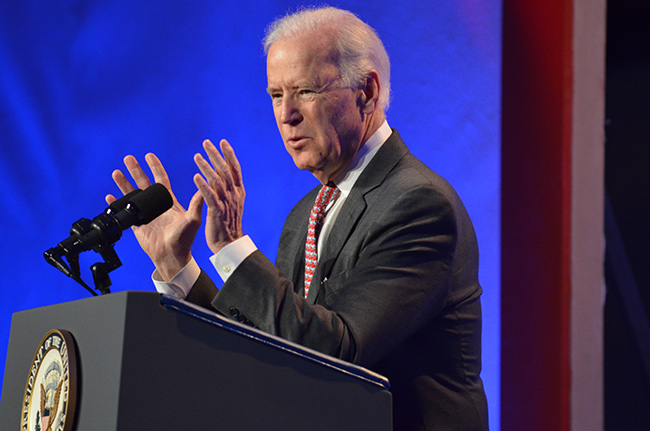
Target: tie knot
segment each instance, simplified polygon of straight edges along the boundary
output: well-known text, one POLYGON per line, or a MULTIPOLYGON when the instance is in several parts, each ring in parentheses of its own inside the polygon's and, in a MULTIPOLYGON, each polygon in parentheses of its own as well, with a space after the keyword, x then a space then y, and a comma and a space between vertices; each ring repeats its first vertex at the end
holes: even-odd
POLYGON ((336 186, 324 185, 319 192, 315 203, 315 207, 322 208, 326 208, 328 204, 336 199, 340 194, 340 190, 336 186))

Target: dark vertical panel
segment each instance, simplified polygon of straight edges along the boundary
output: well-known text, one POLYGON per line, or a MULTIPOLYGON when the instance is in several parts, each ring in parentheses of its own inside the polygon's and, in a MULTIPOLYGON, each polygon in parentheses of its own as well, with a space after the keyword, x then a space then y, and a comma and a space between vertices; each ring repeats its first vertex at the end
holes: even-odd
POLYGON ((650 201, 647 191, 650 180, 650 151, 647 143, 650 132, 650 26, 650 3, 646 0, 629 0, 622 2, 609 2, 607 11, 606 144, 605 180, 607 193, 611 206, 607 221, 607 253, 606 270, 607 294, 605 304, 604 364, 605 402, 605 429, 614 431, 628 429, 650 429, 650 381, 647 333, 650 320, 650 270, 647 247, 650 240, 650 201), (614 230, 621 237, 611 237, 614 230))

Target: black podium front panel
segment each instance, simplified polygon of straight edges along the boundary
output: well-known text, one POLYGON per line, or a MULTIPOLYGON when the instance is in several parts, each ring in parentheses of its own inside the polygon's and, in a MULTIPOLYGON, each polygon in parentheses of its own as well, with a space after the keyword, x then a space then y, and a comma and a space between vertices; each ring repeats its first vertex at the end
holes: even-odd
POLYGON ((68 330, 74 338, 78 354, 77 431, 150 430, 356 430, 391 430, 391 396, 384 378, 368 371, 242 325, 181 301, 151 292, 122 292, 17 313, 13 316, 0 409, 0 422, 9 429, 19 429, 21 406, 30 365, 39 342, 50 329, 68 330))

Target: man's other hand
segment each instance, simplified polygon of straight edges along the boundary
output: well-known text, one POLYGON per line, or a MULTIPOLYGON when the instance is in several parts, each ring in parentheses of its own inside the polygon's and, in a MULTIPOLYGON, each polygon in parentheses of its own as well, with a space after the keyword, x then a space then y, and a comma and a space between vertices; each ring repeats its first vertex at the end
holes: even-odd
POLYGON ((243 236, 242 223, 242 218, 245 196, 240 165, 230 144, 225 140, 221 140, 220 145, 223 157, 217 148, 208 139, 202 144, 210 161, 209 163, 201 154, 195 154, 194 159, 203 176, 197 173, 194 177, 194 181, 208 207, 205 226, 207 244, 213 253, 217 253, 228 244, 243 236))

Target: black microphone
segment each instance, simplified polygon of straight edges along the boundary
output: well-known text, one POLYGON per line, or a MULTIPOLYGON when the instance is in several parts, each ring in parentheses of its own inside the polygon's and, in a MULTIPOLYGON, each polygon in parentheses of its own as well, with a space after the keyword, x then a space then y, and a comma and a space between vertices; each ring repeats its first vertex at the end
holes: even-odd
POLYGON ((104 212, 114 214, 125 209, 130 200, 136 195, 143 191, 140 189, 136 189, 116 200, 107 207, 104 212))
MULTIPOLYGON (((92 221, 86 218, 81 218, 72 225, 69 238, 63 241, 62 243, 69 243, 86 234, 92 229, 92 221)), ((114 215, 114 214, 125 209, 128 203, 135 195, 143 191, 139 189, 136 189, 123 196, 112 203, 105 209, 105 213, 114 215)))
POLYGON ((150 222, 173 206, 173 201, 167 188, 161 184, 157 183, 152 185, 143 191, 135 190, 112 203, 104 212, 97 216, 89 223, 87 219, 82 219, 73 225, 70 237, 57 244, 56 250, 47 250, 55 254, 69 256, 73 256, 96 247, 112 245, 120 239, 123 231, 132 226, 139 226, 150 222))

